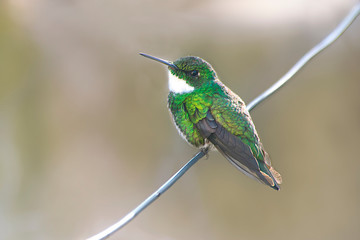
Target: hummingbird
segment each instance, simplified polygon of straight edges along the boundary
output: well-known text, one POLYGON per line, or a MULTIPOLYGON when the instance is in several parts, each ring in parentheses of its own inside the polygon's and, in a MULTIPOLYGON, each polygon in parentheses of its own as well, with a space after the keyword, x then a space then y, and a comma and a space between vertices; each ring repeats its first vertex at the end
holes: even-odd
POLYGON ((167 65, 169 74, 168 81, 169 92, 167 104, 174 123, 179 133, 189 144, 207 152, 208 149, 215 148, 238 169, 246 175, 263 183, 276 190, 280 189, 279 185, 282 181, 281 175, 271 166, 269 154, 265 150, 261 142, 250 115, 243 100, 220 81, 213 67, 207 62, 200 57, 190 56, 180 58, 173 62, 142 53, 139 54, 143 56, 161 63, 167 65))

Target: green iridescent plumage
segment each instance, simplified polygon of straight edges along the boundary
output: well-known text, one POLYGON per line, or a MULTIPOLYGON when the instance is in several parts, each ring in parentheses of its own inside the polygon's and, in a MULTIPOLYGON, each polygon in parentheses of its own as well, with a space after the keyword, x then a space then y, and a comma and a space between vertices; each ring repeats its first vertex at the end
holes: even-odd
POLYGON ((183 135, 188 142, 193 145, 197 147, 201 147, 205 145, 205 140, 195 126, 198 121, 204 118, 212 104, 213 100, 212 97, 214 94, 213 88, 207 87, 204 89, 194 90, 194 92, 185 94, 178 94, 171 92, 168 97, 168 106, 172 114, 175 123, 179 130, 183 135))
POLYGON ((169 84, 170 92, 168 98, 168 106, 173 118, 175 124, 179 132, 187 142, 196 147, 203 148, 212 145, 216 148, 235 166, 247 175, 256 179, 278 190, 281 182, 281 176, 271 166, 269 155, 265 151, 256 131, 255 127, 243 101, 220 81, 211 65, 202 59, 197 57, 187 57, 181 58, 172 63, 151 56, 150 58, 169 65, 169 84))

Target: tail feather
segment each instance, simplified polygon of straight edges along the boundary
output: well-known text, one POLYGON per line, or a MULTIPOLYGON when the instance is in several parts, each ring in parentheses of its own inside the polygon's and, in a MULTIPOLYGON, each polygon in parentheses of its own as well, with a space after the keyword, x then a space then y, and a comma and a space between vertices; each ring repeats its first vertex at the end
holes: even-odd
POLYGON ((270 166, 269 170, 273 176, 275 180, 278 184, 281 184, 282 182, 282 178, 280 174, 280 173, 277 172, 274 168, 270 166))

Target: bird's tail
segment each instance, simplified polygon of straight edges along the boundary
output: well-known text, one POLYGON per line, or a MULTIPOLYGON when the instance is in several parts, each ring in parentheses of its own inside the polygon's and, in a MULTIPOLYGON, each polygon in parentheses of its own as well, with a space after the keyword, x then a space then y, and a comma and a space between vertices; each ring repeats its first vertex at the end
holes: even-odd
POLYGON ((267 165, 267 164, 262 162, 262 163, 259 164, 260 170, 260 172, 262 175, 266 180, 271 187, 276 190, 280 190, 280 188, 279 184, 283 183, 282 182, 282 178, 280 174, 271 166, 267 165))

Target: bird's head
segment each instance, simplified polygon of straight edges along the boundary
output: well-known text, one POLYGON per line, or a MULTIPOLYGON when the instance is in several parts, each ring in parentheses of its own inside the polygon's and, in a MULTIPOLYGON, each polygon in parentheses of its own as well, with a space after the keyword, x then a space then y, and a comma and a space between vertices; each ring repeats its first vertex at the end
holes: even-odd
POLYGON ((201 88, 205 84, 215 80, 217 78, 216 73, 212 66, 207 62, 201 58, 193 56, 184 57, 180 58, 173 62, 165 60, 142 53, 139 53, 143 56, 159 62, 164 64, 168 66, 169 74, 169 91, 176 93, 186 93, 191 92, 196 89, 201 88))

